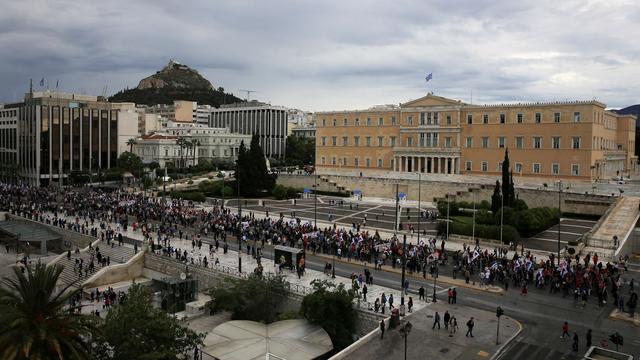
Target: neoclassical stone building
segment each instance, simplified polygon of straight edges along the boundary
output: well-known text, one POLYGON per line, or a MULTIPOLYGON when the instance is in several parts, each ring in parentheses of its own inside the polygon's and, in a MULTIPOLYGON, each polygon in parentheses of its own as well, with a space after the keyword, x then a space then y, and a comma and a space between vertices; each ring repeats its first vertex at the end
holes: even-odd
POLYGON ((511 165, 515 176, 526 176, 544 178, 568 178, 585 181, 603 179, 635 171, 637 160, 633 153, 635 138, 635 116, 619 115, 605 109, 605 104, 594 100, 583 101, 489 105, 476 105, 429 94, 421 98, 395 106, 378 106, 365 110, 316 112, 316 164, 319 170, 346 171, 384 170, 400 172, 453 174, 495 175, 500 173, 505 150, 509 149, 511 165))

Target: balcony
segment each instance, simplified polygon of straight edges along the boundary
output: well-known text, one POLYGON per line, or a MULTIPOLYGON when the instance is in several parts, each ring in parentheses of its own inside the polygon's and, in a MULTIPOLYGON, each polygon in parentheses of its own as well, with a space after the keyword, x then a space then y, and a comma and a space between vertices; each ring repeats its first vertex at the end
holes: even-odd
POLYGON ((394 155, 416 155, 439 156, 439 155, 446 156, 460 156, 461 151, 459 147, 393 147, 394 155))

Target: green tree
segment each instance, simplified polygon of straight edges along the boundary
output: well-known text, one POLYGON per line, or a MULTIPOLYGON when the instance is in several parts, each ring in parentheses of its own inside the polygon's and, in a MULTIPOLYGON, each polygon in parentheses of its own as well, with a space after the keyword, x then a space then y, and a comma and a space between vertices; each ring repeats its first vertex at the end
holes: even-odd
POLYGON ((509 175, 510 165, 508 153, 508 149, 505 149, 504 159, 502 163, 502 194, 505 208, 506 207, 510 206, 512 202, 510 196, 510 177, 509 175))
POLYGON ((133 146, 137 143, 135 138, 129 138, 131 139, 127 140, 126 144, 130 146, 130 152, 133 153, 133 146))
POLYGON ((118 159, 118 167, 124 171, 127 171, 135 174, 140 172, 142 167, 142 161, 139 156, 133 153, 129 152, 123 152, 118 159))
POLYGON ((321 326, 330 336, 335 350, 340 350, 352 343, 353 337, 356 329, 357 313, 353 306, 353 301, 356 295, 350 290, 345 289, 344 284, 336 285, 325 280, 316 279, 311 282, 314 289, 313 293, 306 295, 303 299, 301 306, 300 312, 309 322, 321 326))
POLYGON ((493 214, 497 214, 497 213, 500 209, 502 205, 502 197, 500 189, 501 189, 500 181, 496 180, 494 191, 491 198, 491 210, 493 214))
POLYGON ((289 135, 286 140, 286 147, 285 152, 286 156, 284 164, 290 166, 313 165, 315 162, 315 138, 306 138, 298 137, 294 135, 289 135))
POLYGON ((287 299, 289 285, 282 276, 278 276, 267 278, 258 277, 254 274, 245 279, 236 279, 228 278, 222 281, 220 285, 210 290, 210 295, 213 300, 211 304, 211 310, 215 312, 223 310, 230 311, 233 319, 258 321, 266 323, 270 323, 278 320, 278 316, 281 312, 287 299))
POLYGON ((254 133, 248 151, 243 141, 240 145, 238 159, 238 169, 237 180, 240 181, 240 193, 246 196, 252 196, 261 195, 265 193, 271 193, 275 186, 276 178, 276 174, 270 173, 267 168, 265 155, 259 143, 259 136, 254 133))
POLYGON ((69 303, 69 299, 79 291, 71 291, 67 288, 60 292, 56 292, 56 284, 63 267, 53 266, 49 267, 39 263, 33 269, 27 268, 26 276, 16 266, 13 278, 5 277, 0 288, 0 358, 8 360, 32 359, 36 360, 55 359, 89 359, 91 334, 96 333, 96 317, 67 312, 65 308, 69 303))
POLYGON ((150 290, 140 284, 134 284, 130 289, 124 302, 112 308, 108 313, 101 328, 101 336, 97 339, 96 354, 96 359, 122 360, 137 359, 154 360, 186 358, 192 354, 195 346, 202 344, 203 336, 181 325, 177 319, 161 310, 153 308, 150 290))

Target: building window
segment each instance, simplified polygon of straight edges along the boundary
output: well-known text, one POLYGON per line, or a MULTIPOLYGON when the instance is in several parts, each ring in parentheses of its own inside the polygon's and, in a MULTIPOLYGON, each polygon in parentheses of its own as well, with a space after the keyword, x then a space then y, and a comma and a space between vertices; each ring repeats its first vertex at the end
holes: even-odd
POLYGON ((390 145, 391 147, 395 147, 396 145, 396 138, 395 136, 391 136, 390 139, 390 145))
POLYGON ((334 165, 335 167, 336 163, 336 157, 332 157, 332 165, 334 165))
POLYGON ((397 117, 393 116, 391 118, 391 123, 392 125, 396 125, 396 118, 397 117))
POLYGON ((381 168, 383 164, 383 160, 379 158, 377 160, 377 167, 380 168, 381 168))
POLYGON ((502 164, 503 164, 502 162, 498 162, 497 167, 497 171, 500 172, 502 171, 502 164))
POLYGON ((408 116, 406 120, 407 125, 413 125, 413 118, 412 116, 408 116))
POLYGON ((343 142, 343 146, 346 146, 344 147, 348 146, 348 136, 347 138, 346 136, 342 138, 343 142))
POLYGON ((357 167, 359 166, 359 158, 355 157, 357 158, 354 158, 354 166, 357 167))
POLYGON ((553 175, 559 175, 560 171, 559 168, 559 164, 557 163, 552 163, 552 168, 551 170, 553 175))
POLYGON ((345 118, 343 120, 343 126, 348 126, 348 120, 349 119, 345 118))
POLYGON ((466 161, 465 164, 465 170, 468 171, 472 171, 472 162, 470 161, 466 161))
POLYGON ((366 124, 367 126, 371 126, 372 122, 371 124, 371 118, 367 118, 366 120, 366 124))
POLYGON ((505 137, 498 137, 498 148, 504 148, 505 146, 505 137))
POLYGON ((574 176, 579 176, 580 174, 579 169, 579 165, 577 164, 572 164, 571 167, 571 175, 574 176))
POLYGON ((516 115, 516 119, 517 123, 522 124, 524 118, 522 113, 519 113, 516 115))
POLYGON ((365 165, 366 167, 370 167, 370 158, 366 158, 365 161, 365 165))
POLYGON ((522 163, 516 163, 515 166, 515 172, 518 174, 522 174, 523 168, 523 167, 522 163))
POLYGON ((452 120, 451 115, 446 115, 446 123, 447 125, 451 125, 452 124, 452 120))
POLYGON ((489 146, 488 147, 489 141, 489 137, 482 137, 482 148, 488 148, 489 146))
POLYGON ((424 147, 425 145, 425 133, 420 133, 419 140, 419 145, 420 147, 424 147))
POLYGON ((433 124, 438 125, 439 121, 439 119, 438 112, 434 112, 433 115, 433 124))
POLYGON ((482 172, 487 172, 488 170, 488 162, 486 161, 482 161, 481 164, 481 168, 482 172))
POLYGON ((341 165, 347 166, 347 157, 343 157, 341 161, 341 165))
POLYGON ((472 114, 468 114, 467 117, 467 124, 472 124, 473 120, 473 116, 472 114))
POLYGON ((523 147, 523 141, 524 143, 523 137, 520 136, 515 138, 515 145, 516 149, 522 149, 523 147))
POLYGON ((366 142, 366 146, 369 147, 371 146, 371 137, 368 136, 365 138, 366 142))
POLYGON ((354 139, 354 146, 358 147, 359 145, 359 141, 360 137, 359 136, 355 136, 354 139))
POLYGON ((334 136, 332 138, 332 146, 335 146, 333 147, 337 146, 337 138, 338 137, 334 136))
POLYGON ((325 127, 326 125, 326 119, 322 119, 322 127, 325 127))
POLYGON ((555 149, 560 149, 561 143, 561 138, 559 137, 552 137, 552 148, 555 149))
POLYGON ((561 113, 559 112, 555 112, 554 115, 554 122, 556 123, 560 123, 561 117, 561 113))
MULTIPOLYGON (((425 125, 425 112, 421 112, 420 115, 420 125, 425 125)), ((430 119, 431 113, 429 113, 429 121, 430 119)))
POLYGON ((581 120, 581 113, 579 112, 574 112, 573 115, 573 122, 580 122, 581 120))
POLYGON ((384 145, 383 146, 384 142, 384 137, 380 136, 378 138, 378 147, 383 147, 384 145))
POLYGON ((539 174, 540 172, 540 163, 533 163, 532 170, 533 173, 535 174, 539 174))
POLYGON ((326 146, 326 137, 321 137, 321 144, 322 146, 326 146))
POLYGON ((407 147, 412 147, 413 145, 413 138, 411 137, 407 137, 407 147))
POLYGON ((572 137, 572 149, 580 149, 580 143, 581 138, 579 137, 572 137))
MULTIPOLYGON (((326 161, 325 157, 323 157, 325 156, 321 157, 321 164, 324 165, 325 165, 326 161)), ((225 150, 225 157, 227 154, 227 150, 225 150)))
POLYGON ((445 144, 444 144, 446 148, 450 148, 451 146, 451 137, 445 137, 445 144))
POLYGON ((483 114, 483 124, 488 124, 489 122, 489 115, 487 114, 483 114))
POLYGON ((506 114, 502 113, 500 115, 500 122, 501 124, 505 124, 506 120, 506 114))
POLYGON ((533 137, 533 148, 535 149, 539 149, 541 148, 542 138, 540 137, 533 137))
POLYGON ((381 126, 385 125, 384 124, 384 120, 383 117, 379 117, 378 121, 378 125, 381 126))
POLYGON ((333 127, 336 127, 337 125, 337 120, 335 119, 333 119, 332 123, 333 127))
POLYGON ((536 114, 535 112, 535 123, 541 123, 541 113, 537 112, 536 114))
POLYGON ((467 137, 466 140, 466 148, 472 148, 473 142, 473 137, 467 137))

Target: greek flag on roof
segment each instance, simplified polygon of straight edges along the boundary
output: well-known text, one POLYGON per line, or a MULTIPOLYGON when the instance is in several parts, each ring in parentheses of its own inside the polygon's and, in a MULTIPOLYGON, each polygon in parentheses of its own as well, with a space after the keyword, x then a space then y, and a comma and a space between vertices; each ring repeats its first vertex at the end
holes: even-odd
POLYGON ((432 80, 432 73, 429 73, 425 78, 426 82, 429 82, 427 81, 432 80))

